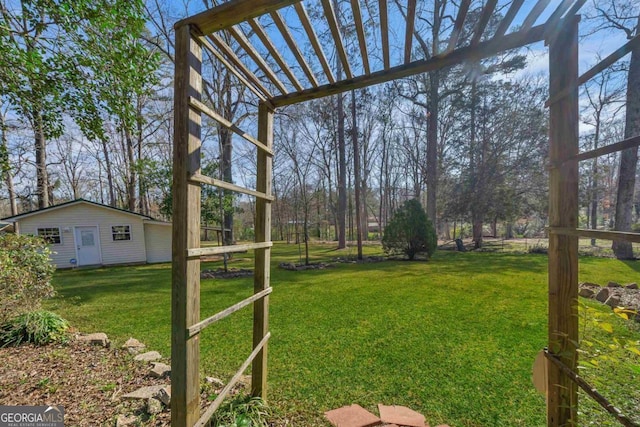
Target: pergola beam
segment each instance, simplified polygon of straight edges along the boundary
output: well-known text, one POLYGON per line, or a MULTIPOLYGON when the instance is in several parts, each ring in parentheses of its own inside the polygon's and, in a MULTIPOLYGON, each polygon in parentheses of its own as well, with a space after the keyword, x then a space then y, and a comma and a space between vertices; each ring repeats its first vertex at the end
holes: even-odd
POLYGON ((474 30, 474 34, 472 38, 471 45, 474 46, 479 43, 486 28, 490 18, 494 11, 497 4, 497 0, 489 0, 485 6, 483 10, 480 18, 474 30))
POLYGON ((275 11, 270 14, 273 20, 287 44, 296 58, 302 69, 305 73, 311 84, 316 88, 319 84, 317 79, 296 43, 282 17, 278 11, 275 11))
POLYGON ((524 31, 530 28, 535 24, 535 22, 546 8, 551 0, 539 0, 534 6, 527 17, 525 19, 521 27, 524 31))
POLYGON ((513 20, 521 8, 525 0, 514 0, 506 14, 500 23, 494 37, 500 37, 504 35, 509 28, 513 21, 513 20))
POLYGON ((471 0, 462 0, 452 31, 450 35, 449 42, 445 52, 450 52, 454 50, 457 45, 462 28, 468 12, 470 6, 471 0))
POLYGON ((411 59, 412 48, 413 38, 413 34, 415 26, 416 4, 416 0, 408 0, 406 19, 405 44, 404 59, 404 63, 406 64, 410 63, 411 59))
POLYGON ((288 93, 287 89, 279 79, 275 73, 267 63, 262 56, 254 47, 243 33, 240 27, 232 26, 227 28, 227 30, 237 41, 246 52, 262 70, 272 83, 283 93, 288 93))
POLYGON ((250 18, 247 22, 280 67, 283 72, 285 73, 292 84, 297 90, 303 90, 303 89, 297 78, 269 37, 262 26, 260 24, 255 18, 250 18))
POLYGON ((346 76, 350 80, 353 76, 345 49, 340 30, 337 16, 333 7, 332 0, 322 0, 322 4, 335 45, 346 76))
POLYGON ((420 73, 431 71, 450 66, 469 60, 477 60, 491 56, 500 52, 516 48, 543 40, 543 36, 546 29, 546 25, 539 25, 525 32, 518 32, 479 43, 476 47, 467 46, 450 53, 446 53, 434 57, 413 62, 409 64, 396 66, 387 70, 378 71, 366 76, 360 76, 350 79, 340 81, 334 84, 329 84, 295 93, 275 97, 270 100, 275 107, 279 107, 326 96, 338 94, 343 92, 414 75, 420 73))
POLYGON ((389 35, 388 20, 388 11, 387 0, 379 0, 380 27, 381 34, 381 38, 383 57, 383 62, 384 70, 388 70, 390 67, 389 35))
POLYGON ((311 23, 307 11, 302 2, 295 4, 295 8, 301 22, 305 30, 313 48, 330 83, 334 83, 335 79, 321 45, 312 24, 311 23))
POLYGON ((370 74, 370 69, 367 50, 366 44, 366 40, 365 35, 360 4, 359 0, 351 0, 351 4, 353 12, 353 16, 356 30, 358 38, 360 51, 364 70, 365 74, 370 74))
POLYGON ((257 17, 296 3, 302 0, 232 0, 213 8, 179 21, 175 24, 174 29, 186 25, 196 26, 204 35, 209 34, 257 17))

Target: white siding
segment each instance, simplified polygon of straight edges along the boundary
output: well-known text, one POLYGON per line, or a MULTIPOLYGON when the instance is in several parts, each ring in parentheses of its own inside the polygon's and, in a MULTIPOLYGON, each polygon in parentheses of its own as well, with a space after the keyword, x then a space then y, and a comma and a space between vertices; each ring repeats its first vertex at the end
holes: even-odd
POLYGON ((52 256, 52 262, 59 268, 68 268, 74 266, 68 261, 77 258, 74 236, 74 227, 81 226, 98 226, 102 258, 102 264, 106 265, 113 264, 146 262, 146 248, 144 235, 143 218, 138 216, 101 207, 86 203, 77 203, 28 216, 19 220, 19 229, 21 234, 32 234, 37 235, 37 229, 45 227, 60 227, 62 241, 60 245, 51 245, 51 250, 55 252, 52 256), (131 241, 113 241, 110 227, 115 225, 131 225, 131 241))
POLYGON ((164 224, 144 223, 145 234, 145 238, 147 253, 147 262, 151 263, 170 262, 172 255, 172 247, 171 243, 172 233, 172 228, 170 224, 164 224))

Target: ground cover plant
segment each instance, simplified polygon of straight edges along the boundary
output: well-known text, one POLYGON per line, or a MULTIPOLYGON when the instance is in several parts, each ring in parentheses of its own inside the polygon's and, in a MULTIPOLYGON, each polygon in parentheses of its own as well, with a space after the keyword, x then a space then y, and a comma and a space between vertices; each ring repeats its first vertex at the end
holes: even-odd
MULTIPOLYGON (((272 257, 271 340, 269 350, 269 401, 276 425, 324 426, 323 411, 355 402, 374 412, 378 403, 407 405, 425 414, 430 424, 448 423, 452 426, 545 426, 544 399, 531 387, 531 364, 546 342, 547 296, 546 255, 437 251, 430 262, 391 261, 371 264, 341 264, 329 269, 300 272, 278 269, 279 262, 296 262, 300 255, 296 245, 275 244, 272 257)), ((46 304, 83 331, 103 331, 122 342, 132 335, 168 357, 170 353, 170 265, 145 266, 57 272, 53 280, 60 295, 46 304)), ((201 333, 201 373, 228 379, 251 351, 251 310, 239 312, 201 333)), ((638 356, 624 354, 629 357, 607 367, 608 362, 585 369, 604 394, 624 409, 640 406, 640 375, 631 368, 640 364, 638 356)), ((252 294, 252 278, 202 280, 202 317, 208 316, 252 294)), ((612 280, 624 283, 638 277, 640 263, 590 257, 581 259, 579 279, 602 283, 612 280)), ((583 399, 584 425, 617 425, 583 399)), ((331 245, 314 245, 311 252, 312 262, 325 261, 348 253, 333 250, 331 245)), ((234 267, 252 267, 250 253, 236 256, 229 264, 234 267)), ((623 320, 612 316, 609 323, 624 331, 623 320)), ((611 339, 606 331, 590 328, 601 340, 611 339)), ((624 339, 640 340, 638 331, 628 330, 624 339)), ((364 248, 370 255, 381 254, 381 247, 369 246, 364 248)), ((219 263, 203 263, 202 269, 218 268, 219 263)))

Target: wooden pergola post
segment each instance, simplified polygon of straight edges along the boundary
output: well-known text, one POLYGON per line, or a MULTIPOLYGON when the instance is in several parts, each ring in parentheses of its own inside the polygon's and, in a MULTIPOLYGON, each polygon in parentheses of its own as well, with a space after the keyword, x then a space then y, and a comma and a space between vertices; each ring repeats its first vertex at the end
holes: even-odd
MULTIPOLYGON (((578 154, 578 17, 569 22, 564 22, 554 38, 549 42, 550 99, 554 101, 550 106, 550 161, 551 167, 549 179, 549 228, 576 229, 578 214, 578 165, 576 160, 562 161, 578 154)), ((555 355, 568 367, 575 372, 577 368, 578 314, 578 237, 551 232, 549 236, 548 262, 549 286, 548 347, 550 352, 555 355)), ((547 426, 554 427, 577 425, 577 385, 554 364, 548 364, 547 426)))
POLYGON ((190 24, 176 27, 174 103, 173 194, 172 271, 172 308, 171 365, 172 369, 171 426, 176 427, 192 427, 198 420, 200 411, 199 396, 199 335, 189 337, 188 328, 200 321, 200 259, 196 257, 187 257, 188 249, 200 248, 200 212, 201 190, 199 183, 189 180, 190 176, 200 172, 201 122, 201 113, 190 107, 189 98, 201 99, 202 85, 201 69, 202 61, 202 50, 198 41, 192 37, 190 24))
MULTIPOLYGON (((267 344, 265 344, 252 363, 252 379, 251 394, 266 400, 267 394, 267 344)), ((255 250, 254 286, 254 295, 270 287, 270 269, 271 247, 255 250)), ((255 243, 271 242, 271 200, 257 198, 256 205, 255 243)), ((269 297, 268 295, 254 303, 253 334, 253 346, 255 349, 269 332, 269 297)), ((272 156, 263 150, 258 150, 257 157, 257 181, 256 190, 270 197, 272 192, 272 156)), ((268 104, 261 102, 259 106, 258 119, 258 140, 264 144, 268 149, 272 149, 273 143, 273 120, 274 112, 268 104)))

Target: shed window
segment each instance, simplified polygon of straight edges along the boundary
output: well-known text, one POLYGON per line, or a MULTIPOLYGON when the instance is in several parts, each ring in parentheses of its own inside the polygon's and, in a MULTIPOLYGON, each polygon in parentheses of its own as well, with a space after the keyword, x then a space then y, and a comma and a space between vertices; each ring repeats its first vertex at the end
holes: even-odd
POLYGON ((117 226, 112 226, 112 235, 113 241, 130 241, 131 239, 131 235, 130 226, 128 225, 119 225, 117 226))
POLYGON ((38 228, 37 231, 38 236, 43 238, 47 243, 52 244, 61 244, 61 237, 60 228, 54 227, 48 228, 38 228))

